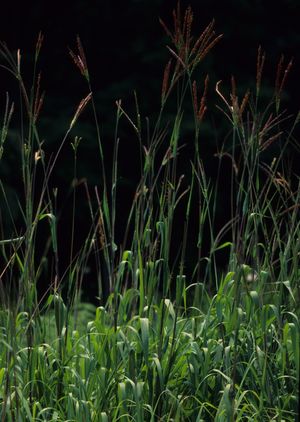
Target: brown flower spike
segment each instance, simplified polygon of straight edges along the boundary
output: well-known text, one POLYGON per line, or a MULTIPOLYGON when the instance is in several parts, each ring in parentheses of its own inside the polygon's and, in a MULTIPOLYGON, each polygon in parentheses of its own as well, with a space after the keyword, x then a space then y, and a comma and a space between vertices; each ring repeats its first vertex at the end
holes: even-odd
POLYGON ((77 46, 78 52, 76 55, 69 47, 69 53, 72 59, 75 64, 79 69, 82 75, 89 81, 89 75, 86 58, 82 44, 80 39, 78 35, 77 37, 77 46))
POLYGON ((173 10, 173 22, 174 28, 172 32, 161 19, 159 20, 166 33, 171 40, 175 48, 173 49, 167 45, 168 49, 177 61, 175 72, 179 69, 180 65, 185 69, 187 69, 192 72, 200 61, 201 61, 220 39, 221 39, 222 35, 216 36, 214 29, 213 31, 214 24, 214 20, 211 22, 193 44, 193 38, 191 35, 191 30, 193 19, 193 13, 190 6, 185 11, 183 22, 182 22, 181 17, 180 2, 178 1, 176 10, 173 10))

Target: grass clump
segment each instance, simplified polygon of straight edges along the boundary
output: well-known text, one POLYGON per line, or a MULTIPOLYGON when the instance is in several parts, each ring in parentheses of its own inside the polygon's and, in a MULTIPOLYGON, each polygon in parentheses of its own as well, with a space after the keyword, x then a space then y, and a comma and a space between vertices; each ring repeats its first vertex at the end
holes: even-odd
MULTIPOLYGON (((42 40, 40 34, 36 48, 32 86, 28 91, 21 74, 21 54, 12 55, 5 44, 1 44, 2 66, 16 78, 21 94, 19 109, 20 120, 19 167, 23 190, 18 200, 19 216, 16 220, 7 193, 5 181, 1 180, 1 195, 4 206, 3 214, 9 219, 2 224, 3 237, 1 241, 0 384, 1 421, 209 421, 293 421, 297 417, 299 370, 299 175, 291 174, 287 152, 295 146, 294 131, 300 116, 293 120, 281 110, 281 95, 290 64, 284 69, 283 60, 278 65, 274 96, 267 106, 261 107, 260 92, 265 55, 259 48, 255 93, 247 92, 240 102, 234 78, 228 99, 217 82, 216 91, 221 100, 219 107, 229 121, 230 133, 217 155, 219 159, 218 177, 214 183, 208 178, 200 149, 201 128, 207 105, 208 77, 204 81, 201 96, 193 75, 203 59, 221 38, 215 34, 212 21, 197 39, 191 36, 193 14, 189 7, 182 18, 179 5, 174 12, 174 31, 162 24, 172 44, 168 48, 171 56, 163 75, 161 105, 155 126, 144 125, 136 97, 136 117, 130 117, 119 99, 116 103, 116 121, 112 168, 106 165, 93 91, 84 50, 78 37, 77 42, 78 52, 69 51, 87 84, 87 94, 79 104, 57 152, 48 158, 38 131, 39 114, 42 106, 41 81, 37 69, 42 40), (61 269, 59 236, 59 189, 52 189, 51 178, 62 149, 72 137, 81 112, 91 104, 98 142, 101 179, 93 194, 85 181, 86 199, 89 208, 90 228, 80 250, 73 249, 77 185, 73 184, 70 255, 67 268, 61 269), (138 138, 140 158, 139 167, 140 175, 120 242, 116 233, 120 212, 117 205, 119 184, 119 124, 127 122, 138 138), (182 134, 187 109, 194 115, 193 151, 181 174, 182 134), (98 306, 81 302, 81 295, 87 267, 92 260, 96 268, 94 277, 98 287, 98 306), (42 220, 49 223, 49 237, 42 255, 36 249, 42 220), (229 218, 221 229, 216 229, 217 208, 227 206, 229 218), (165 125, 164 114, 170 102, 177 104, 174 120, 165 125), (41 298, 37 287, 40 277, 49 279, 49 288, 41 298), (220 204, 220 191, 224 178, 228 185, 228 203, 220 204), (218 261, 220 251, 227 252, 226 267, 221 270, 218 261), (223 175, 223 160, 230 161, 230 172, 223 175), (193 256, 193 265, 187 265, 189 256, 193 256)), ((1 161, 5 160, 5 154, 15 107, 7 94, 1 136, 1 161)), ((76 134, 71 142, 74 155, 74 181, 76 178, 80 139, 76 134)))

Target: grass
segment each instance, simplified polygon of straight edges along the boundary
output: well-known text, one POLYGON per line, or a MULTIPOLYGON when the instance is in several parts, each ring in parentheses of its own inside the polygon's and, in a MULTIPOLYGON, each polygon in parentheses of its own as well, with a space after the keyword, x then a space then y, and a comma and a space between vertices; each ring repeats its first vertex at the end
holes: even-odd
POLYGON ((197 39, 191 37, 193 14, 189 7, 182 16, 179 5, 174 12, 174 30, 162 25, 170 39, 169 51, 171 56, 163 75, 160 111, 153 127, 141 117, 137 98, 135 116, 129 116, 120 101, 116 101, 116 117, 112 168, 106 165, 96 105, 84 50, 78 37, 76 51, 69 52, 87 85, 87 94, 79 104, 57 152, 48 158, 44 152, 38 126, 43 97, 38 67, 42 36, 37 39, 32 85, 28 90, 21 74, 21 54, 13 55, 3 42, 1 48, 2 66, 16 78, 20 91, 20 105, 16 107, 7 94, 1 134, 1 161, 5 160, 6 146, 10 139, 10 126, 16 108, 20 119, 20 180, 24 190, 18 201, 19 218, 12 207, 4 180, 0 180, 1 196, 7 221, 3 221, 1 242, 0 379, 1 421, 295 421, 298 415, 299 353, 299 254, 300 248, 299 175, 292 173, 288 152, 298 150, 294 135, 298 120, 281 110, 281 97, 291 64, 285 65, 282 58, 278 64, 274 95, 266 105, 261 99, 261 85, 265 56, 262 50, 258 50, 256 86, 239 100, 234 77, 229 97, 224 94, 219 81, 216 87, 220 112, 229 123, 230 133, 217 153, 219 160, 218 177, 214 184, 208 177, 201 157, 202 129, 209 81, 206 77, 200 94, 193 75, 205 57, 221 37, 215 34, 212 21, 197 39), (93 193, 85 181, 86 199, 89 208, 90 230, 78 252, 74 247, 77 185, 73 183, 70 253, 68 268, 62 270, 60 263, 59 224, 59 189, 51 189, 51 178, 62 149, 70 141, 73 151, 74 177, 76 181, 81 139, 76 134, 76 124, 83 110, 91 105, 98 141, 101 181, 93 193), (119 125, 126 121, 138 140, 140 177, 123 232, 123 241, 117 242, 116 229, 122 211, 117 206, 119 183, 119 125), (189 109, 194 115, 193 152, 183 174, 179 172, 184 144, 180 133, 189 109), (94 282, 98 285, 98 306, 81 302, 81 296, 86 268, 92 260, 95 266, 94 282), (49 224, 49 237, 41 257, 36 245, 43 221, 49 224), (220 230, 216 229, 216 216, 220 206, 229 210, 229 219, 220 230), (177 104, 175 119, 165 124, 164 113, 170 103, 177 104), (50 279, 48 290, 40 297, 37 285, 40 278, 50 279), (227 204, 219 203, 224 180, 228 185, 227 204), (227 258, 226 268, 220 269, 217 255, 223 251, 227 258), (230 173, 223 174, 224 162, 230 162, 230 173), (187 264, 190 256, 195 257, 192 268, 187 264), (174 238, 180 239, 174 252, 174 238))

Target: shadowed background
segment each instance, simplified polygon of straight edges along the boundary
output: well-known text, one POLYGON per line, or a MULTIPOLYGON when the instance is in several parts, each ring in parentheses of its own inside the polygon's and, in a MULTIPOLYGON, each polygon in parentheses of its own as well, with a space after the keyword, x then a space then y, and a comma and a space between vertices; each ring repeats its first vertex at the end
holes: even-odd
MULTIPOLYGON (((159 109, 163 69, 169 58, 169 54, 165 46, 169 41, 158 21, 160 16, 168 25, 172 25, 171 12, 177 2, 160 0, 86 1, 75 0, 56 2, 7 2, 2 11, 0 37, 12 51, 21 50, 22 58, 22 73, 30 86, 35 43, 40 30, 45 37, 41 53, 42 88, 47 92, 39 124, 39 134, 45 141, 45 153, 50 155, 57 149, 81 98, 88 94, 86 84, 69 57, 68 48, 76 49, 76 35, 80 36, 86 54, 101 125, 101 134, 108 165, 111 161, 115 114, 115 101, 120 98, 124 107, 131 116, 134 112, 134 89, 137 93, 142 115, 154 123, 159 109)), ((228 130, 225 119, 216 113, 215 104, 221 104, 214 91, 215 83, 222 78, 225 92, 229 90, 231 75, 235 75, 239 91, 243 93, 250 87, 255 87, 256 55, 259 44, 266 52, 267 58, 263 81, 262 96, 267 96, 272 92, 279 58, 283 52, 287 63, 293 55, 295 64, 289 77, 284 99, 290 111, 298 112, 300 57, 300 34, 298 23, 300 9, 298 0, 281 0, 276 2, 235 0, 225 1, 181 1, 183 11, 190 3, 194 12, 193 31, 196 37, 214 17, 216 33, 223 33, 224 37, 204 61, 197 76, 201 85, 206 74, 210 75, 209 109, 203 130, 201 149, 207 172, 212 179, 216 176, 217 160, 214 155, 228 130)), ((124 124, 120 126, 119 205, 123 212, 119 216, 119 229, 121 233, 126 220, 126 211, 131 201, 139 174, 135 165, 138 160, 137 142, 128 126, 124 124)), ((63 149, 51 182, 52 187, 59 186, 61 257, 67 260, 71 227, 69 223, 73 173, 73 158, 70 141, 63 149)), ((98 184, 100 173, 95 129, 91 111, 86 109, 73 133, 83 138, 80 144, 77 179, 86 178, 91 189, 98 184)), ((7 145, 5 164, 1 164, 0 175, 7 186, 14 204, 16 195, 22 195, 15 169, 19 166, 15 146, 7 145)), ((78 186, 76 245, 80 245, 90 225, 86 217, 88 211, 83 187, 78 186)), ((5 102, 5 92, 9 91, 13 100, 18 101, 17 84, 2 68, 0 78, 1 89, 0 104, 3 109, 5 102)), ((192 137, 191 128, 192 114, 190 123, 187 118, 181 134, 186 143, 192 137)), ((4 208, 2 209, 2 233, 9 235, 10 225, 4 208)), ((224 211, 221 206, 219 211, 220 227, 224 224, 224 211)), ((168 121, 173 114, 172 104, 164 118, 168 121)), ((18 114, 12 120, 12 128, 18 128, 18 114)), ((17 137, 12 130, 11 138, 17 137)))

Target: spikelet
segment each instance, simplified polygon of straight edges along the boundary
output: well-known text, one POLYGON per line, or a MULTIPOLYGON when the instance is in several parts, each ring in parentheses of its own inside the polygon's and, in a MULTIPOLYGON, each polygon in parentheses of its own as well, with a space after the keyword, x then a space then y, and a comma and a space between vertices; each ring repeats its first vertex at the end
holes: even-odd
POLYGON ((284 59, 284 55, 281 55, 277 68, 275 83, 275 96, 276 110, 278 113, 280 105, 280 101, 283 89, 286 82, 287 77, 290 71, 293 64, 293 60, 292 58, 284 70, 284 67, 283 69, 284 59))
POLYGON ((77 38, 77 44, 78 54, 74 53, 69 47, 69 53, 75 65, 77 66, 81 73, 87 80, 89 83, 89 75, 86 58, 82 44, 80 39, 78 35, 77 38))
POLYGON ((198 38, 194 44, 192 43, 193 39, 191 35, 193 16, 192 10, 190 6, 186 9, 182 23, 181 18, 180 1, 178 1, 176 10, 173 10, 173 30, 172 32, 160 18, 159 21, 168 36, 171 40, 175 48, 167 47, 171 53, 177 60, 177 65, 180 63, 184 68, 193 71, 198 64, 222 37, 222 35, 216 36, 216 35, 213 29, 214 25, 214 20, 209 24, 198 38))
POLYGON ((92 95, 91 91, 86 97, 82 99, 75 113, 70 125, 70 129, 73 127, 77 120, 79 116, 82 112, 90 100, 92 96, 92 95))

